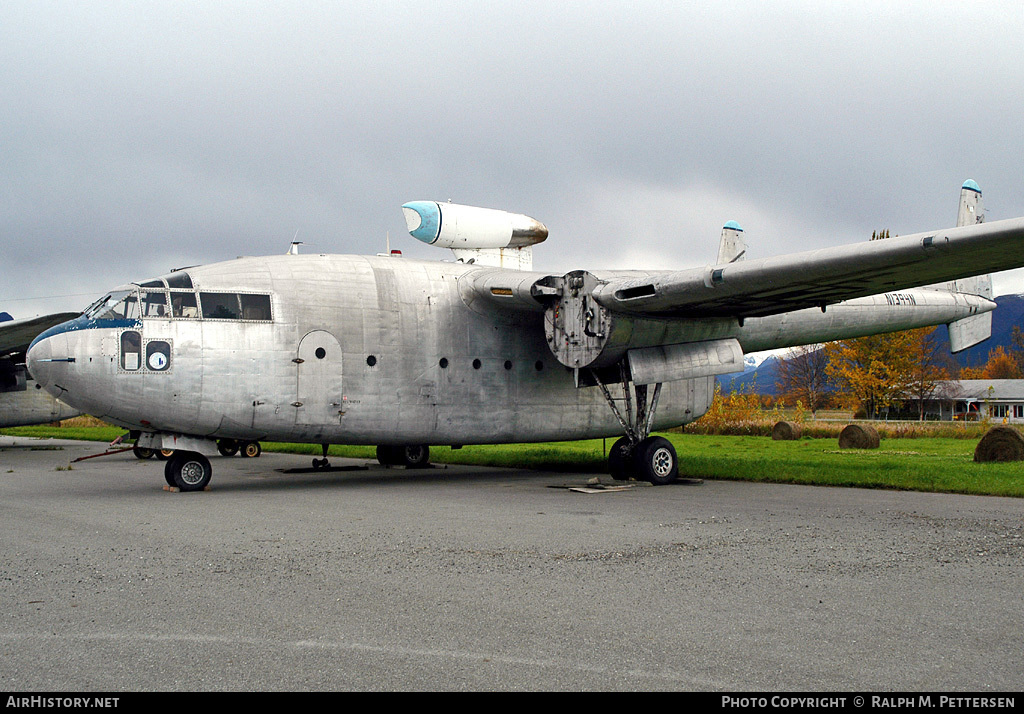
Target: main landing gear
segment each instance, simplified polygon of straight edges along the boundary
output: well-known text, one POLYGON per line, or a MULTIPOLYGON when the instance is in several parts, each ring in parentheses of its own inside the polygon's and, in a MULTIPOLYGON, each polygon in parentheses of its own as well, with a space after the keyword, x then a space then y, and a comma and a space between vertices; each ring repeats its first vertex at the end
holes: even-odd
POLYGON ((234 439, 220 439, 217 442, 218 451, 222 456, 229 457, 239 453, 242 457, 255 458, 260 456, 262 451, 261 446, 258 441, 238 441, 234 439))
POLYGON ((402 446, 380 445, 376 451, 377 460, 383 466, 404 466, 411 469, 426 468, 430 464, 429 445, 406 445, 402 446))
POLYGON ((650 435, 662 384, 655 384, 652 394, 648 395, 648 385, 633 385, 633 395, 631 395, 630 382, 624 364, 620 369, 623 390, 624 412, 620 409, 607 386, 602 382, 594 370, 592 374, 604 397, 626 434, 615 442, 609 453, 609 472, 615 480, 627 480, 632 477, 650 482, 654 485, 666 485, 677 481, 679 473, 678 457, 672 444, 663 437, 650 435))
POLYGON ((134 446, 132 451, 136 458, 144 460, 155 456, 160 460, 168 460, 175 450, 165 449, 156 450, 156 449, 134 446))

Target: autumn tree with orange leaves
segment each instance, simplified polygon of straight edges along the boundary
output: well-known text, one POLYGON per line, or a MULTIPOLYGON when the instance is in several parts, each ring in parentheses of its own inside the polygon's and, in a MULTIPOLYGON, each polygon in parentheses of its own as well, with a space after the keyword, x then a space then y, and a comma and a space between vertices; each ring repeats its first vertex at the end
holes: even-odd
POLYGON ((965 367, 960 370, 960 379, 1018 379, 1022 378, 1021 368, 1017 360, 1001 345, 989 350, 987 363, 980 367, 965 367))
POLYGON ((828 359, 827 372, 835 383, 838 401, 845 407, 853 409, 863 408, 868 418, 874 418, 884 410, 912 398, 924 401, 934 395, 941 382, 950 376, 939 345, 933 334, 935 327, 882 334, 828 343, 825 348, 828 359))

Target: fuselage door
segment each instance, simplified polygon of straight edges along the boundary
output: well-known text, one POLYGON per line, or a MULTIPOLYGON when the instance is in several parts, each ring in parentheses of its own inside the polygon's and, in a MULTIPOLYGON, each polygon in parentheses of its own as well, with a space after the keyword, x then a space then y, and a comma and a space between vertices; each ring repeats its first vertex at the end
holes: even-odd
POLYGON ((339 341, 330 332, 318 330, 307 333, 300 341, 295 361, 297 369, 296 423, 302 425, 339 424, 342 407, 342 353, 339 341))

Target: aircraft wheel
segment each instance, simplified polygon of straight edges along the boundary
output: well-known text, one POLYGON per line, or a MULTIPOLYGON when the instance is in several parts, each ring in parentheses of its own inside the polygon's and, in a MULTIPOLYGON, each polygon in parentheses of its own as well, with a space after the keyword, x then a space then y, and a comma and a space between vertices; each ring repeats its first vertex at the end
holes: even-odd
POLYGON ((678 459, 674 448, 669 440, 659 436, 645 438, 637 447, 634 456, 634 464, 640 477, 649 481, 654 485, 666 485, 674 482, 678 477, 678 459))
POLYGON ((183 491, 198 491, 204 489, 210 482, 212 475, 212 468, 208 459, 201 454, 195 452, 181 451, 175 451, 165 467, 165 476, 170 475, 169 481, 173 480, 173 485, 183 491))
POLYGON ((155 452, 153 449, 136 446, 133 446, 132 450, 135 457, 143 460, 152 458, 155 452))
POLYGON ((162 449, 155 452, 157 459, 162 460, 168 460, 175 451, 171 449, 162 449))
POLYGON ((400 448, 400 463, 404 464, 407 468, 424 468, 429 465, 429 446, 425 445, 408 445, 400 448))
POLYGON ((376 448, 376 457, 380 465, 384 466, 397 465, 400 463, 399 447, 387 445, 378 445, 376 448))
POLYGON ((330 464, 328 458, 318 459, 314 458, 312 461, 312 466, 314 470, 325 469, 329 468, 330 464))
POLYGON ((400 465, 409 468, 424 468, 429 465, 429 445, 407 445, 403 446, 381 445, 377 448, 377 459, 380 464, 386 466, 400 465))
POLYGON ((260 456, 262 451, 261 446, 259 442, 253 441, 245 442, 241 445, 241 456, 249 458, 255 458, 260 456))
POLYGON ((613 479, 618 480, 629 480, 632 475, 632 463, 628 451, 630 444, 629 437, 621 437, 614 444, 609 452, 608 458, 609 472, 613 479))
POLYGON ((239 443, 233 439, 220 439, 217 443, 218 452, 223 456, 227 457, 234 456, 239 450, 239 443))
POLYGON ((167 460, 165 463, 164 472, 165 480, 168 486, 176 487, 171 467, 171 461, 167 460))

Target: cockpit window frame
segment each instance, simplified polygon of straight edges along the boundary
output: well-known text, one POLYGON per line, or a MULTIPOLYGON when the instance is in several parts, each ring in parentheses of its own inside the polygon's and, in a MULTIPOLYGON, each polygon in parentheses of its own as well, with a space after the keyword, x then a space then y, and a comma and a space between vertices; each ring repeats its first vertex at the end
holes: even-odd
POLYGON ((139 309, 139 294, 137 289, 133 286, 112 291, 89 307, 84 314, 87 318, 106 321, 111 320, 139 320, 138 314, 129 314, 128 306, 134 306, 136 313, 139 309), (123 312, 116 312, 115 308, 122 305, 126 307, 123 312))
POLYGON ((158 279, 134 284, 112 291, 85 309, 84 314, 89 319, 105 321, 122 320, 137 322, 141 320, 171 320, 262 323, 274 323, 273 294, 268 292, 207 289, 180 289, 157 287, 158 279), (219 314, 204 306, 204 294, 209 304, 219 301, 226 310, 219 314))
POLYGON ((172 290, 184 290, 197 291, 193 281, 188 273, 184 271, 177 271, 161 277, 166 283, 168 288, 172 290))

